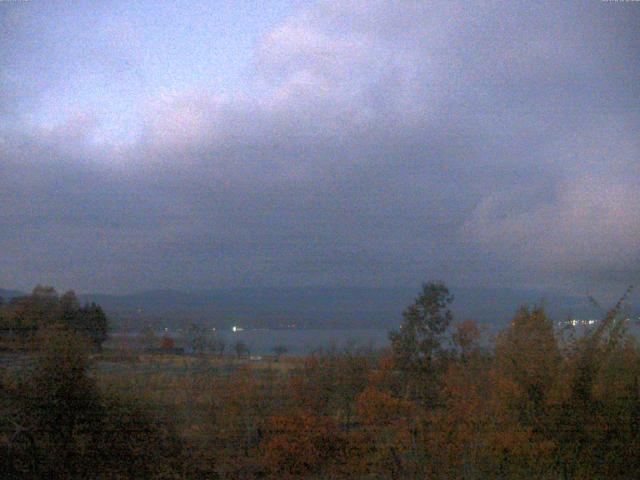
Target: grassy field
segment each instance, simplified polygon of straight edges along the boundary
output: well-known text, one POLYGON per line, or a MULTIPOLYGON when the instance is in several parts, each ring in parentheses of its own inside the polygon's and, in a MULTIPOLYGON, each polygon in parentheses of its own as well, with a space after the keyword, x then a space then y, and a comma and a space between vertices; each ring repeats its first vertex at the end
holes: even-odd
POLYGON ((103 390, 138 398, 163 410, 172 411, 183 434, 196 434, 207 422, 203 419, 209 415, 211 409, 219 400, 242 390, 242 382, 250 380, 252 385, 272 385, 285 382, 290 372, 303 363, 304 359, 300 357, 283 357, 278 360, 272 356, 262 357, 258 360, 231 357, 152 354, 118 350, 120 351, 106 351, 93 357, 93 373, 99 385, 103 390))

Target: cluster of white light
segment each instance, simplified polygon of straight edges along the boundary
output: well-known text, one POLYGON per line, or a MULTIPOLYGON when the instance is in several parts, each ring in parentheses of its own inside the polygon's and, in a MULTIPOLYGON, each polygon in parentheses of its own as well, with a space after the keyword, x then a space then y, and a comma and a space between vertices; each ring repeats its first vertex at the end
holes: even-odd
POLYGON ((588 320, 582 320, 574 319, 570 321, 573 326, 582 325, 584 326, 589 325, 593 325, 597 323, 597 320, 592 320, 594 319, 588 320))
POLYGON ((598 323, 598 320, 592 319, 570 319, 563 322, 559 322, 559 324, 568 324, 574 326, 587 326, 594 325, 598 323))

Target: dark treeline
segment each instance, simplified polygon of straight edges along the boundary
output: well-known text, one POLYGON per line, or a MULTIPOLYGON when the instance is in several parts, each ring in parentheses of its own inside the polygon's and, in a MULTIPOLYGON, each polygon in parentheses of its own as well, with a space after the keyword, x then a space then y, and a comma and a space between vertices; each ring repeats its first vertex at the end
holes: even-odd
POLYGON ((204 354, 184 376, 160 376, 163 389, 155 389, 138 377, 127 383, 106 381, 92 368, 86 335, 60 322, 37 332, 39 348, 30 371, 6 375, 1 386, 0 425, 0 465, 8 478, 237 478, 488 479, 547 479, 640 478, 640 350, 620 313, 623 299, 592 329, 577 336, 573 330, 558 331, 542 307, 522 307, 493 342, 488 342, 474 321, 454 322, 449 307, 453 299, 444 284, 428 283, 413 304, 404 311, 401 328, 390 334, 391 347, 382 353, 350 348, 255 366, 247 363, 224 375, 214 370, 204 354))
POLYGON ((54 288, 39 285, 34 288, 32 294, 13 298, 7 303, 0 297, 0 340, 4 347, 23 348, 32 348, 37 340, 39 331, 55 325, 66 327, 87 337, 96 348, 100 347, 107 337, 107 318, 101 307, 93 303, 81 306, 74 292, 69 291, 60 296, 54 288))

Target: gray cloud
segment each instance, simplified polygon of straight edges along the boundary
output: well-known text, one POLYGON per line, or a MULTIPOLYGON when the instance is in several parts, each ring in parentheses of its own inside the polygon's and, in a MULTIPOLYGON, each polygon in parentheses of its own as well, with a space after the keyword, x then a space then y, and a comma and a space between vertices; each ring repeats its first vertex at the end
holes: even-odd
MULTIPOLYGON (((0 250, 0 282, 20 287, 43 281, 89 290, 125 290, 165 286, 185 288, 227 285, 414 284, 427 277, 444 278, 450 282, 571 287, 597 281, 608 288, 637 281, 640 250, 639 142, 640 114, 640 33, 636 28, 640 10, 637 6, 589 2, 527 4, 435 2, 326 2, 303 10, 268 31, 256 45, 254 65, 243 89, 220 94, 213 88, 185 88, 144 100, 138 109, 140 130, 121 146, 97 141, 106 121, 96 112, 80 112, 54 126, 0 131, 0 250)), ((65 84, 54 64, 49 74, 65 84)), ((5 119, 20 116, 4 108, 5 119)), ((17 36, 25 34, 17 25, 10 30, 17 36)), ((5 50, 0 58, 17 58, 5 50)))

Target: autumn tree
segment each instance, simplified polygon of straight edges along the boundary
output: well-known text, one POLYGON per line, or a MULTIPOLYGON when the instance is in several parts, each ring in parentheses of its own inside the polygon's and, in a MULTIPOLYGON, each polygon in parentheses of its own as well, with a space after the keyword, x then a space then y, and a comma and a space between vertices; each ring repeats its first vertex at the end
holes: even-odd
POLYGON ((75 329, 80 332, 85 334, 91 341, 94 347, 100 348, 103 342, 107 339, 108 333, 108 320, 102 308, 98 304, 92 303, 81 308, 79 313, 80 323, 75 329))
POLYGON ((439 406, 425 415, 425 429, 424 444, 428 467, 428 477, 436 479, 463 478, 483 478, 480 474, 486 475, 483 465, 485 461, 487 439, 484 435, 490 428, 493 418, 488 406, 488 400, 492 392, 488 372, 492 357, 480 347, 481 331, 474 321, 468 320, 456 325, 451 338, 457 354, 448 364, 440 383, 440 394, 443 400, 439 406))
POLYGON ((362 390, 354 400, 354 408, 357 425, 346 433, 346 452, 342 469, 348 478, 367 478, 372 475, 390 479, 413 478, 420 478, 424 472, 418 445, 416 439, 420 409, 412 401, 394 396, 393 394, 374 385, 369 385, 362 390))
POLYGON ((490 447, 485 458, 488 470, 500 472, 506 475, 520 475, 540 477, 550 474, 552 468, 551 453, 555 447, 552 431, 553 427, 552 417, 555 405, 551 398, 552 390, 557 383, 562 359, 552 320, 546 314, 542 305, 531 309, 523 305, 517 312, 506 329, 499 334, 496 341, 494 362, 488 373, 491 387, 487 394, 487 407, 493 421, 487 424, 485 430, 485 439, 490 447))
POLYGON ((482 336, 482 331, 475 321, 471 320, 465 320, 455 326, 454 331, 452 334, 452 342, 464 363, 468 362, 471 356, 480 352, 480 343, 482 336))
POLYGON ((33 290, 32 294, 24 296, 13 298, 5 309, 5 313, 4 317, 7 328, 15 339, 23 345, 32 345, 35 340, 37 332, 39 328, 49 326, 56 323, 57 317, 58 293, 51 287, 45 287, 38 285, 33 290))
POLYGON ((542 306, 531 309, 523 305, 519 310, 511 322, 508 328, 499 335, 496 344, 496 367, 502 377, 513 382, 517 389, 518 397, 512 399, 523 422, 527 425, 535 425, 545 416, 545 402, 551 388, 556 380, 561 360, 560 352, 552 320, 546 314, 542 306))
POLYGON ((32 367, 11 381, 4 380, 0 388, 3 392, 1 424, 6 428, 7 436, 0 435, 0 454, 7 452, 9 457, 0 458, 6 478, 174 478, 180 470, 181 454, 181 443, 167 419, 157 421, 152 412, 141 403, 102 392, 90 372, 91 365, 89 359, 90 345, 86 338, 66 326, 56 325, 39 332, 40 349, 32 367))
POLYGON ((404 310, 402 323, 398 331, 392 331, 389 336, 393 352, 399 369, 405 373, 406 382, 409 393, 422 397, 431 402, 434 400, 434 388, 431 384, 437 369, 437 359, 442 350, 442 342, 453 317, 449 307, 454 299, 446 286, 439 282, 431 282, 423 285, 421 294, 415 299, 414 303, 404 310))
POLYGON ((172 350, 176 347, 176 343, 174 339, 170 336, 166 334, 161 338, 160 345, 160 349, 165 350, 172 350))
POLYGON ((23 345, 34 345, 38 330, 54 325, 60 325, 65 326, 89 338, 94 348, 100 348, 107 337, 108 325, 108 320, 103 310, 96 304, 81 306, 74 292, 69 290, 60 297, 54 288, 37 285, 31 295, 14 298, 11 302, 2 309, 3 315, 3 330, 8 333, 23 345))
POLYGON ((583 337, 578 339, 569 351, 567 361, 569 376, 566 380, 567 393, 558 412, 557 425, 558 456, 556 460, 562 478, 634 478, 640 475, 640 464, 629 461, 629 453, 640 448, 640 428, 636 422, 640 411, 640 354, 636 340, 628 334, 626 320, 622 313, 624 304, 631 291, 631 286, 617 303, 604 317, 593 331, 587 331, 583 337))
POLYGON ((303 408, 283 415, 279 415, 271 417, 267 426, 267 434, 261 444, 260 449, 262 462, 269 474, 274 478, 292 479, 297 478, 303 478, 323 473, 337 457, 343 442, 336 424, 330 417, 320 416, 303 408))

